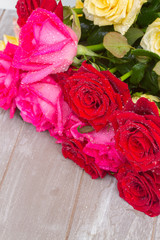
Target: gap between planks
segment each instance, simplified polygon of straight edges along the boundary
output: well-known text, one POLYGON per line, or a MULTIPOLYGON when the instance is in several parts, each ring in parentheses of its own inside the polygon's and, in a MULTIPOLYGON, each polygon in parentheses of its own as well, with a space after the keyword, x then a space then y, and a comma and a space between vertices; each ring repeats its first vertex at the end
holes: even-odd
POLYGON ((156 229, 158 218, 157 216, 154 220, 153 224, 153 228, 152 233, 151 240, 155 240, 156 229))
POLYGON ((0 182, 0 191, 2 186, 8 171, 9 167, 11 163, 13 154, 15 150, 17 144, 20 136, 25 124, 25 123, 24 121, 20 129, 17 137, 15 143, 11 152, 11 154, 9 158, 8 162, 6 166, 6 168, 2 177, 2 180, 0 182))
POLYGON ((0 22, 6 10, 0 10, 1 11, 3 12, 0 14, 0 22))
POLYGON ((71 214, 69 221, 68 228, 67 228, 65 240, 68 240, 69 238, 70 233, 72 226, 73 220, 75 213, 79 197, 80 193, 80 190, 84 174, 84 170, 83 170, 79 183, 77 190, 76 197, 75 195, 75 200, 73 206, 71 214))

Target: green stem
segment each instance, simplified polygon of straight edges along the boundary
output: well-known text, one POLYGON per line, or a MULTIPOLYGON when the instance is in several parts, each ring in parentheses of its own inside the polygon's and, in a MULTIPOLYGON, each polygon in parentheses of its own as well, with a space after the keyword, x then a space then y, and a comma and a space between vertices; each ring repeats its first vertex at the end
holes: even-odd
POLYGON ((132 70, 128 72, 120 77, 121 81, 125 81, 127 79, 131 76, 133 71, 132 70))
POLYGON ((112 73, 115 73, 117 70, 117 68, 115 67, 111 69, 108 70, 112 73))
POLYGON ((83 14, 83 8, 73 8, 74 11, 78 14, 83 14))
POLYGON ((86 46, 87 49, 97 52, 95 51, 101 51, 105 49, 104 45, 102 44, 104 43, 102 43, 98 44, 89 46, 86 46))

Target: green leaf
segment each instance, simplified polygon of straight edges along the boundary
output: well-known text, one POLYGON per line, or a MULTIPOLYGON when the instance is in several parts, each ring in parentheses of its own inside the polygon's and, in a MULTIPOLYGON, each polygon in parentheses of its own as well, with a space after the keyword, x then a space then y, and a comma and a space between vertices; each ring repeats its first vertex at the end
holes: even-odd
POLYGON ((142 56, 136 56, 136 60, 137 58, 138 62, 145 63, 147 64, 150 60, 151 62, 151 58, 150 57, 142 56))
POLYGON ((104 59, 107 59, 108 61, 108 58, 102 55, 98 54, 93 51, 82 45, 78 45, 77 50, 77 56, 82 56, 80 55, 85 56, 96 57, 104 59))
POLYGON ((135 64, 136 63, 134 59, 130 60, 129 58, 128 61, 123 63, 124 64, 118 64, 116 63, 115 65, 120 74, 123 75, 131 70, 132 70, 132 69, 135 64))
POLYGON ((64 6, 63 9, 63 18, 64 20, 71 16, 72 12, 71 13, 71 8, 67 6, 64 6))
POLYGON ((100 67, 95 63, 91 62, 91 64, 96 70, 100 71, 100 67))
POLYGON ((147 3, 144 4, 141 10, 141 12, 138 17, 137 21, 138 25, 142 27, 146 27, 153 22, 156 18, 160 17, 160 1, 158 0, 150 0, 150 1, 148 0, 147 3))
POLYGON ((144 92, 136 92, 132 95, 133 99, 134 97, 139 98, 140 98, 143 93, 144 92))
POLYGON ((89 133, 95 130, 94 129, 92 126, 86 126, 80 127, 80 125, 77 129, 79 133, 85 134, 83 133, 89 133))
POLYGON ((103 41, 104 36, 109 32, 113 31, 113 26, 104 26, 102 27, 96 26, 93 30, 89 35, 88 40, 87 38, 87 43, 90 45, 94 45, 100 43, 104 42, 103 41))
POLYGON ((84 16, 80 18, 81 30, 81 37, 80 41, 85 41, 90 35, 94 29, 95 27, 93 24, 93 22, 86 19, 85 18, 84 16))
POLYGON ((155 71, 157 75, 160 76, 160 61, 158 61, 153 69, 154 73, 155 71))
POLYGON ((86 56, 96 57, 100 56, 91 50, 82 45, 78 45, 77 50, 77 56, 83 55, 83 56, 87 55, 86 56))
POLYGON ((124 57, 126 53, 130 50, 131 46, 128 43, 126 38, 119 33, 115 32, 111 32, 106 34, 103 40, 103 44, 105 48, 109 51, 115 56, 118 58, 120 58, 124 57))
POLYGON ((153 11, 155 10, 150 11, 152 10, 148 10, 143 13, 139 15, 137 23, 142 27, 146 27, 150 24, 156 19, 159 17, 160 17, 160 13, 153 11))
POLYGON ((160 11, 160 1, 158 0, 151 0, 150 7, 150 9, 157 12, 158 11, 160 11))
POLYGON ((73 16, 72 28, 73 30, 76 34, 78 38, 78 41, 80 39, 81 35, 81 28, 79 18, 76 12, 72 9, 71 9, 73 16))
POLYGON ((158 76, 158 85, 160 91, 160 76, 158 76))
POLYGON ((71 15, 72 15, 71 8, 66 6, 64 6, 63 9, 63 23, 66 24, 66 25, 71 27, 72 26, 71 15))
POLYGON ((107 54, 107 56, 110 62, 114 64, 123 64, 128 62, 129 61, 122 58, 122 59, 116 57, 111 54, 112 53, 108 51, 107 54))
POLYGON ((146 91, 154 95, 158 94, 159 90, 158 83, 158 75, 153 71, 152 70, 150 67, 148 67, 144 75, 144 77, 140 83, 140 87, 146 90, 148 90, 146 91))
POLYGON ((130 28, 125 35, 125 36, 127 39, 129 44, 132 45, 137 41, 135 40, 137 40, 143 36, 144 34, 144 32, 138 28, 130 28))
POLYGON ((160 102, 158 102, 154 101, 158 108, 160 109, 160 102))
POLYGON ((142 49, 134 49, 136 50, 131 50, 131 53, 135 56, 143 56, 150 57, 152 60, 152 58, 158 60, 156 59, 160 60, 160 56, 158 54, 142 49))
POLYGON ((143 79, 146 67, 146 64, 140 63, 138 63, 134 65, 132 69, 132 74, 130 79, 130 83, 135 84, 133 85, 138 85, 142 79, 143 79))

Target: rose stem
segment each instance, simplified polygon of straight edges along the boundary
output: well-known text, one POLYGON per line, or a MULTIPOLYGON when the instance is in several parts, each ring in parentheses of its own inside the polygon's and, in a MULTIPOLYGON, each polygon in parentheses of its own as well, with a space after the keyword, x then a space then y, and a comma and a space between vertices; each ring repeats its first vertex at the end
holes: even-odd
POLYGON ((100 51, 105 50, 105 48, 103 44, 104 43, 102 43, 98 44, 89 46, 86 46, 87 49, 94 51, 100 51))
POLYGON ((73 8, 74 11, 78 14, 83 14, 83 9, 81 8, 73 8))
POLYGON ((117 70, 117 68, 115 66, 114 68, 108 69, 111 73, 115 73, 117 70))
POLYGON ((132 70, 128 72, 120 77, 121 81, 124 81, 131 76, 133 71, 132 70))

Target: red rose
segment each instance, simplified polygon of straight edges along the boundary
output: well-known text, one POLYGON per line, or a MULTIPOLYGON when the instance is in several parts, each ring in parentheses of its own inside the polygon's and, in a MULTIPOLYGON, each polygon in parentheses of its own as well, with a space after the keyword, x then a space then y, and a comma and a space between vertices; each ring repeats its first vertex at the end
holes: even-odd
POLYGON ((0 51, 0 107, 6 110, 9 109, 10 109, 10 115, 11 119, 14 115, 15 109, 16 109, 15 98, 16 98, 18 94, 18 90, 20 81, 19 76, 19 70, 18 70, 12 66, 13 59, 17 46, 10 43, 8 43, 4 51, 0 51))
POLYGON ((106 171, 99 168, 95 163, 94 158, 87 156, 83 151, 83 149, 85 145, 85 143, 83 143, 73 138, 71 139, 69 139, 62 143, 62 152, 64 157, 72 160, 78 165, 85 170, 85 172, 89 174, 93 179, 97 179, 99 177, 103 178, 106 174, 107 173, 106 171))
POLYGON ((137 171, 145 171, 160 167, 160 119, 159 115, 158 110, 155 104, 150 102, 144 98, 140 98, 135 105, 130 102, 124 112, 118 112, 113 116, 112 121, 113 127, 115 128, 116 132, 115 136, 116 144, 118 150, 123 153, 126 158, 135 169, 137 171))
POLYGON ((156 216, 160 214, 160 169, 156 169, 152 171, 142 172, 137 173, 132 169, 131 165, 127 164, 125 164, 125 165, 121 167, 116 177, 118 181, 118 188, 120 197, 121 197, 136 209, 152 217, 156 216))
POLYGON ((70 77, 62 81, 63 83, 63 88, 65 99, 69 104, 73 111, 82 119, 86 121, 95 128, 96 131, 98 131, 106 126, 110 116, 115 110, 121 110, 126 103, 130 97, 130 93, 127 84, 122 82, 118 79, 112 74, 108 71, 104 72, 100 72, 90 65, 86 63, 83 63, 80 69, 74 74, 70 77))
POLYGON ((58 4, 57 5, 56 0, 18 0, 17 4, 16 5, 18 17, 19 17, 17 23, 18 21, 18 25, 21 27, 25 24, 29 16, 31 15, 32 11, 39 7, 55 13, 63 22, 63 7, 61 2, 60 0, 58 4))

